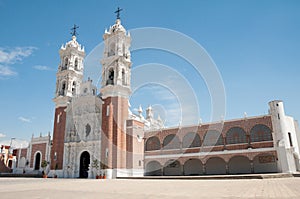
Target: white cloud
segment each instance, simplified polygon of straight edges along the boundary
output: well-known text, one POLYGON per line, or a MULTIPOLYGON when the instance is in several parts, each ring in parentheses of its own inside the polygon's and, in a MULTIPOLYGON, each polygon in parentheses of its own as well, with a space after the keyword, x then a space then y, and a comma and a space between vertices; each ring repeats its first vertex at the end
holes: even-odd
POLYGON ((20 116, 18 119, 23 122, 30 123, 31 123, 31 120, 28 118, 27 118, 20 116))
POLYGON ((5 64, 13 64, 19 61, 22 61, 22 59, 27 57, 31 55, 36 48, 34 47, 17 47, 13 48, 0 48, 0 63, 5 64))
POLYGON ((11 65, 21 61, 25 58, 31 55, 36 48, 34 47, 22 47, 8 48, 4 48, 0 47, 0 78, 2 77, 6 77, 13 76, 17 75, 17 71, 16 73, 12 68, 11 65))
POLYGON ((14 71, 13 71, 11 67, 5 66, 4 66, 0 64, 0 78, 1 76, 3 77, 14 76, 18 74, 14 71))
POLYGON ((15 140, 10 141, 12 140, 6 140, 0 141, 0 146, 3 145, 10 146, 10 143, 13 149, 16 148, 24 148, 28 147, 29 143, 28 141, 19 139, 13 139, 15 140))
POLYGON ((33 66, 34 69, 42 71, 53 71, 53 69, 47 66, 41 65, 40 65, 33 66))
POLYGON ((0 138, 2 138, 6 137, 6 135, 2 133, 0 133, 0 138))

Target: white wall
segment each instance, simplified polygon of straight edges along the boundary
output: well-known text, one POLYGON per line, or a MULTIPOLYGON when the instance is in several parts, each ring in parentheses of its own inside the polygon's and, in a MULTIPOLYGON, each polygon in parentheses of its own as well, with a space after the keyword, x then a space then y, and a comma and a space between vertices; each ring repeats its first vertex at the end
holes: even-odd
POLYGON ((296 134, 296 130, 293 118, 285 115, 284 107, 282 101, 276 100, 269 103, 270 109, 270 113, 272 118, 273 134, 274 142, 274 146, 277 151, 278 159, 278 168, 279 172, 288 173, 292 173, 297 171, 296 165, 298 165, 299 160, 295 160, 295 158, 299 152, 298 135, 296 134), (293 146, 290 145, 289 134, 290 132, 292 141, 293 146))

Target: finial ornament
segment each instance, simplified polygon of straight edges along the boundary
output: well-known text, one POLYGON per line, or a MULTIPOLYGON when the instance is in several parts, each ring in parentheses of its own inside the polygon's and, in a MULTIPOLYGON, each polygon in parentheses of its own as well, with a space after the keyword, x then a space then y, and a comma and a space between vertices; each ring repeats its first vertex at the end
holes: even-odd
POLYGON ((78 35, 77 30, 79 27, 79 25, 78 27, 75 23, 72 29, 71 27, 71 31, 73 32, 69 33, 73 36, 77 36, 78 35))
POLYGON ((116 11, 115 12, 117 15, 117 19, 120 19, 120 12, 124 9, 122 9, 118 7, 116 11))

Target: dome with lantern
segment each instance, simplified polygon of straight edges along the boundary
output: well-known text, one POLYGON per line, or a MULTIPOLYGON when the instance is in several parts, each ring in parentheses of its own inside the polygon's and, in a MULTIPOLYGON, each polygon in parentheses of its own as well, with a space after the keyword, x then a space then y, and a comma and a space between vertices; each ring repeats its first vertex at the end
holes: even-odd
POLYGON ((122 32, 126 32, 125 28, 121 25, 121 20, 119 19, 117 19, 114 25, 110 27, 109 32, 110 33, 122 32))
POLYGON ((72 37, 72 40, 71 40, 64 45, 62 45, 61 49, 72 48, 74 48, 80 51, 84 51, 84 47, 83 47, 77 42, 76 37, 74 34, 72 37))

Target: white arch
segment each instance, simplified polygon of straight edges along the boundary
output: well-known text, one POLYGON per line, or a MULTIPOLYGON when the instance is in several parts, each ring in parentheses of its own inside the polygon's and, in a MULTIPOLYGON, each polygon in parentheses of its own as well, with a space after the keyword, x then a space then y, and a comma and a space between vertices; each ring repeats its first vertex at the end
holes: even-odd
POLYGON ((66 68, 67 67, 69 62, 69 58, 66 56, 64 59, 63 68, 66 68))

